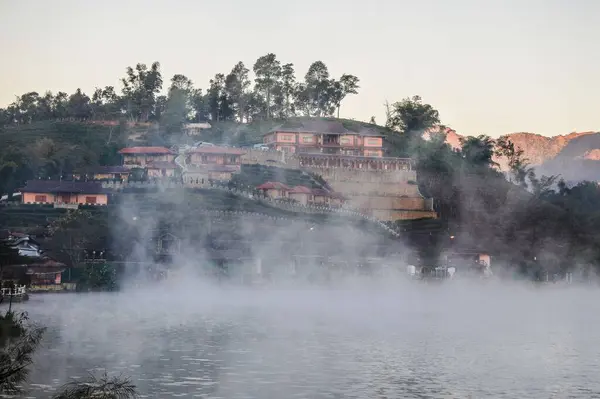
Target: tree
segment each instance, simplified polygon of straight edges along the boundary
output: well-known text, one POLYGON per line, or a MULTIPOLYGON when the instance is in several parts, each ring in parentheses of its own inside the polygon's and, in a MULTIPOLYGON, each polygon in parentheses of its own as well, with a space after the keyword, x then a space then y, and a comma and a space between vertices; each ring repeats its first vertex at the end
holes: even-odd
POLYGON ((184 123, 192 118, 193 111, 192 96, 194 92, 193 84, 191 80, 185 76, 180 74, 175 74, 171 80, 171 85, 169 89, 169 93, 164 106, 164 111, 161 111, 159 116, 167 134, 179 133, 184 123))
POLYGON ((101 215, 96 215, 84 210, 73 210, 68 212, 61 217, 51 222, 46 231, 48 238, 46 245, 49 250, 56 254, 57 259, 71 266, 76 266, 81 262, 84 251, 93 248, 108 248, 107 223, 109 222, 101 215))
POLYGON ((248 99, 247 93, 250 86, 250 82, 248 77, 249 69, 245 67, 244 63, 240 60, 232 69, 225 79, 224 88, 233 110, 237 113, 239 122, 244 122, 246 103, 248 99))
POLYGON ((38 346, 46 329, 28 322, 28 318, 26 313, 17 313, 9 311, 0 317, 0 393, 4 395, 15 395, 23 393, 22 385, 27 379, 29 372, 29 368, 33 362, 33 355, 38 346))
POLYGON ((154 62, 149 69, 145 64, 138 63, 135 68, 129 67, 126 69, 127 76, 122 79, 123 89, 123 94, 127 103, 127 111, 129 115, 135 119, 143 122, 147 122, 155 105, 156 98, 156 94, 160 92, 163 82, 160 70, 160 63, 154 62))
POLYGON ((332 85, 333 95, 332 93, 333 102, 337 109, 337 116, 339 119, 339 114, 341 103, 346 96, 350 94, 358 94, 359 80, 356 76, 347 74, 343 74, 339 81, 333 81, 332 85))
POLYGON ((256 76, 255 81, 257 93, 258 92, 264 93, 265 103, 266 107, 265 112, 267 120, 271 117, 272 93, 274 87, 281 76, 281 67, 280 63, 276 58, 276 54, 270 53, 257 59, 253 67, 253 70, 256 76))
POLYGON ((508 165, 510 173, 509 180, 526 189, 528 185, 527 179, 533 171, 533 168, 529 167, 527 159, 523 157, 523 150, 520 148, 515 148, 514 143, 506 136, 501 136, 496 142, 496 148, 495 152, 496 156, 506 158, 508 161, 508 165))
POLYGON ((440 123, 439 115, 438 111, 429 104, 424 104, 420 96, 414 96, 411 98, 406 98, 399 102, 392 104, 390 114, 386 126, 409 136, 420 136, 425 130, 434 126, 440 123))
POLYGON ((471 165, 487 167, 498 165, 492 159, 494 154, 495 142, 489 136, 483 135, 476 137, 460 138, 461 146, 461 154, 467 161, 471 165))
POLYGON ((296 83, 295 72, 294 67, 292 63, 288 63, 283 65, 281 72, 280 92, 283 99, 282 103, 283 103, 282 111, 283 117, 287 118, 295 114, 295 110, 293 100, 296 87, 296 83))
POLYGON ((221 94, 223 90, 224 82, 224 74, 216 74, 214 78, 209 81, 210 85, 207 94, 207 99, 208 107, 211 118, 211 120, 215 121, 219 121, 220 115, 220 102, 221 94))
POLYGON ((85 399, 89 398, 108 399, 129 399, 138 398, 136 387, 129 378, 125 378, 121 376, 117 377, 110 377, 105 373, 100 377, 90 375, 87 379, 82 381, 78 380, 67 383, 62 387, 61 392, 54 396, 53 399, 85 399))
POLYGON ((76 119, 81 120, 85 120, 92 116, 92 108, 90 104, 90 98, 78 88, 75 93, 70 96, 68 102, 68 114, 76 119))
MULTIPOLYGON (((327 66, 321 61, 316 61, 311 64, 305 77, 305 84, 306 96, 308 100, 308 107, 310 114, 315 116, 330 115, 333 113, 333 107, 336 106, 332 103, 333 83, 329 78, 329 72, 327 66)), ((340 91, 342 90, 340 86, 340 91)))
POLYGON ((203 95, 202 89, 195 89, 191 94, 190 100, 193 111, 192 121, 195 122, 207 121, 210 117, 210 113, 208 104, 207 100, 207 96, 203 95))

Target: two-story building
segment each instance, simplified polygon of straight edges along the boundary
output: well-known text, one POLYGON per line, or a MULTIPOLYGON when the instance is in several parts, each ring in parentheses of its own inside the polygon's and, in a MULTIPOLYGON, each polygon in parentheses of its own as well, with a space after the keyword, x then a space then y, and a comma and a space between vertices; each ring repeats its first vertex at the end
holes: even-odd
POLYGON ((213 146, 201 146, 188 151, 186 157, 186 169, 183 173, 183 181, 188 184, 197 185, 207 184, 209 180, 215 180, 226 181, 231 179, 233 175, 240 172, 241 168, 241 158, 245 151, 237 148, 213 146))
POLYGON ((317 153, 335 155, 378 157, 383 157, 383 135, 373 130, 366 130, 359 132, 350 131, 337 121, 320 121, 304 122, 298 126, 282 125, 265 134, 263 140, 264 145, 274 150, 278 150, 290 153, 317 153))
POLYGON ((123 157, 123 166, 127 168, 143 168, 148 170, 148 176, 157 178, 162 177, 173 177, 177 168, 174 162, 176 156, 175 152, 165 147, 155 146, 150 146, 146 147, 128 147, 118 151, 123 157))

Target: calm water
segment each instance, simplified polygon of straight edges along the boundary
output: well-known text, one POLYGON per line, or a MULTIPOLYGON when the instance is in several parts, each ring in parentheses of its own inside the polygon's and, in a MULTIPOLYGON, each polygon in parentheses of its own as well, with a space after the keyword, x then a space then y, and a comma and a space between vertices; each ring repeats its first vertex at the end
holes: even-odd
POLYGON ((130 375, 145 397, 276 398, 600 398, 600 300, 600 291, 574 288, 558 289, 530 289, 492 285, 468 287, 455 282, 442 286, 427 286, 417 283, 337 289, 271 289, 251 290, 219 289, 196 285, 166 286, 162 289, 113 294, 65 295, 37 295, 20 307, 28 311, 31 317, 49 327, 44 347, 39 351, 31 379, 31 397, 47 397, 70 378, 84 376, 90 369, 130 375))

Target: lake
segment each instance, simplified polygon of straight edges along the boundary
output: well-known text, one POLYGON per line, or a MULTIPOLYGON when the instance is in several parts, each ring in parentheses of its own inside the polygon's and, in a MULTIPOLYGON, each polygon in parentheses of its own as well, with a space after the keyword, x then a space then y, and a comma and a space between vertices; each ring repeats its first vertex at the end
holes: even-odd
POLYGON ((534 287, 518 284, 450 282, 438 285, 399 281, 375 282, 358 281, 341 286, 326 288, 291 284, 250 289, 210 285, 201 282, 182 281, 110 294, 38 294, 17 308, 28 311, 31 318, 49 327, 30 377, 30 397, 47 397, 69 379, 84 376, 90 371, 120 373, 131 377, 144 397, 261 398, 600 398, 600 325, 600 290, 573 287, 534 287))

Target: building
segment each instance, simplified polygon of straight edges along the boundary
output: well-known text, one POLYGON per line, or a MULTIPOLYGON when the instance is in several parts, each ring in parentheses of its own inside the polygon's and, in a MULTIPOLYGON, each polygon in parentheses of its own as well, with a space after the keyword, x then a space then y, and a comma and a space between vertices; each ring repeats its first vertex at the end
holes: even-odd
POLYGON ((130 169, 124 166, 97 166, 82 170, 73 174, 73 179, 79 181, 127 181, 130 173, 130 169))
POLYGON ((314 189, 303 186, 296 186, 291 188, 284 184, 279 182, 272 182, 270 181, 255 187, 259 190, 272 199, 288 199, 302 205, 325 205, 335 207, 341 207, 345 201, 345 197, 339 193, 329 191, 322 189, 314 189))
POLYGON ((155 167, 160 163, 167 163, 172 164, 176 156, 175 152, 165 147, 151 146, 147 147, 129 147, 121 149, 119 152, 123 157, 123 166, 127 168, 145 168, 154 163, 155 167))
POLYGON ((148 173, 148 178, 155 178, 174 177, 176 173, 177 167, 174 162, 162 161, 149 161, 145 167, 148 173))
POLYGON ((236 148, 212 146, 203 146, 188 150, 186 157, 186 167, 183 173, 183 180, 186 184, 197 185, 207 184, 210 180, 227 181, 231 179, 233 175, 241 171, 241 159, 246 151, 236 148))
POLYGON ((3 229, 0 233, 0 242, 17 251, 19 256, 28 257, 41 257, 43 252, 40 248, 40 243, 27 234, 8 231, 3 229))
POLYGON ((374 130, 366 129, 360 132, 355 132, 345 128, 341 122, 337 121, 314 120, 295 124, 284 124, 275 128, 263 136, 263 144, 271 149, 292 153, 315 153, 372 157, 383 157, 383 135, 374 130))
POLYGON ((278 182, 274 182, 268 181, 256 187, 256 189, 262 192, 266 196, 273 199, 281 199, 288 198, 288 192, 290 191, 290 187, 282 183, 278 182))
POLYGON ((68 207, 82 205, 104 205, 108 204, 108 192, 102 188, 102 183, 97 182, 64 181, 42 180, 31 180, 26 182, 25 187, 21 188, 22 198, 22 202, 26 204, 53 204, 58 207, 65 204, 68 207))
POLYGON ((204 122, 202 123, 192 123, 184 124, 182 128, 183 132, 184 132, 189 136, 200 134, 203 130, 210 129, 211 127, 210 123, 204 122))

